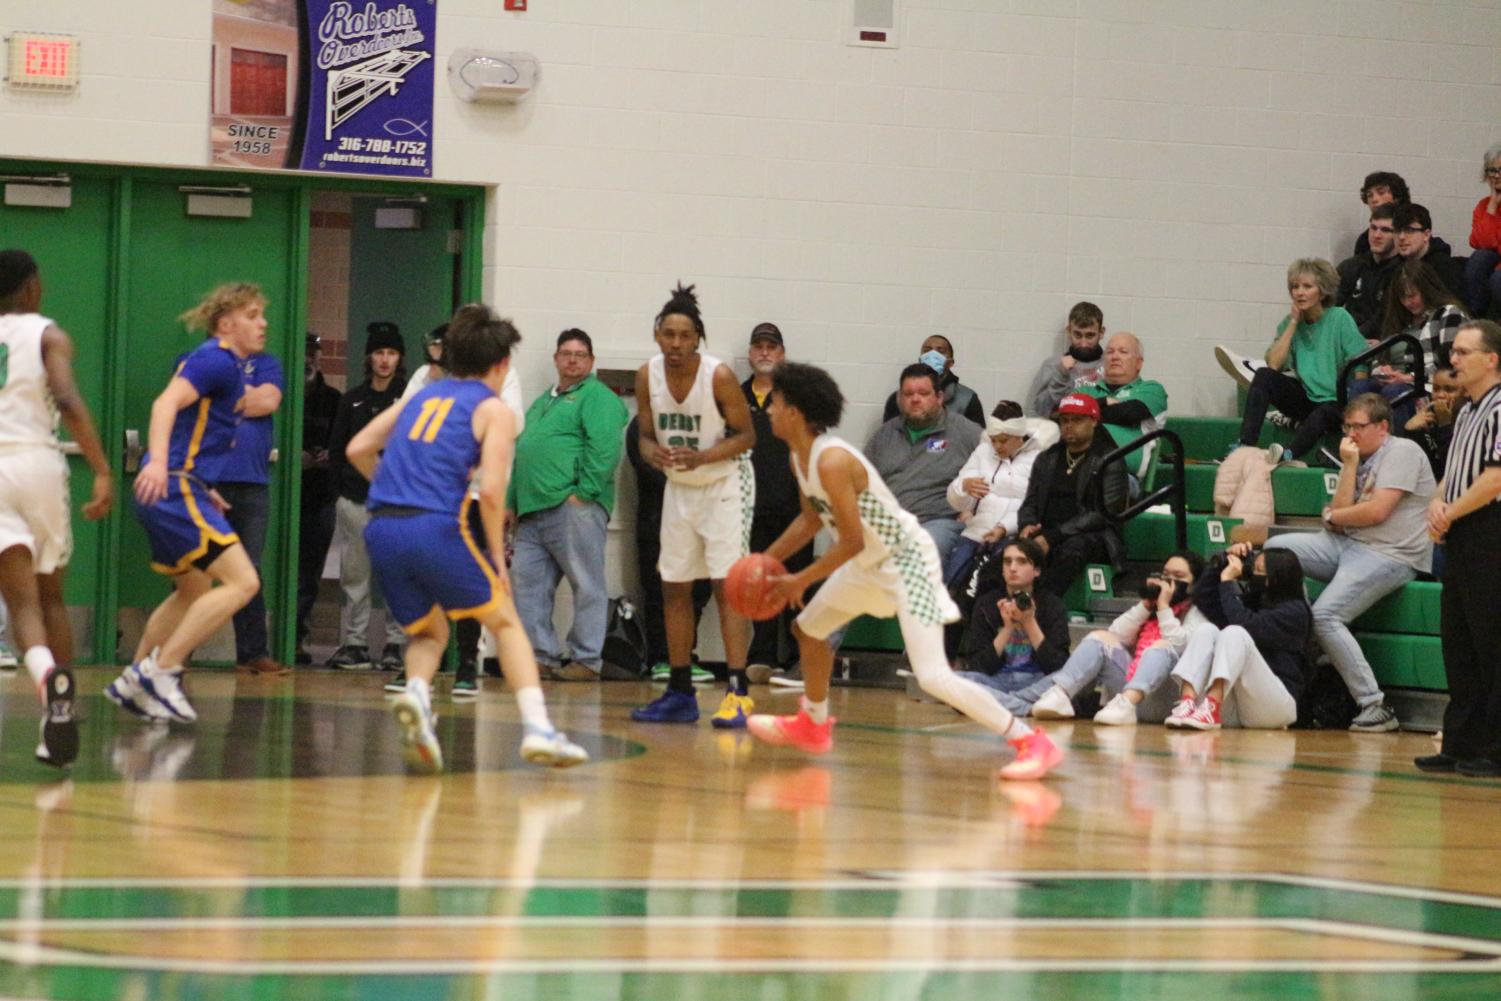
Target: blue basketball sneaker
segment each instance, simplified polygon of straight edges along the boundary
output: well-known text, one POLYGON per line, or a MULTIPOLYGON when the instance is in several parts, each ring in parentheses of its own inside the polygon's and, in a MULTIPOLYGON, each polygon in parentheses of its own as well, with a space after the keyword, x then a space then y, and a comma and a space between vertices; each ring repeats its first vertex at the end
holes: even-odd
POLYGON ((695 723, 699 718, 699 708, 694 694, 677 692, 669 689, 663 695, 646 705, 633 710, 630 716, 634 721, 660 723, 695 723))

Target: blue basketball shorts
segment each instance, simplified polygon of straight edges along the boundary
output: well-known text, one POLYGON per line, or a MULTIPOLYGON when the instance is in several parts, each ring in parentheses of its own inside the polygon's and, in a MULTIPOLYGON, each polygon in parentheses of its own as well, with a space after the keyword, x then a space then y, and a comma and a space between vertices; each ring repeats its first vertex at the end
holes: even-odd
POLYGON ((483 618, 495 609, 503 594, 493 563, 478 545, 468 525, 466 513, 443 513, 424 511, 376 509, 364 532, 370 560, 389 611, 408 633, 423 631, 433 614, 446 614, 450 619, 483 618))

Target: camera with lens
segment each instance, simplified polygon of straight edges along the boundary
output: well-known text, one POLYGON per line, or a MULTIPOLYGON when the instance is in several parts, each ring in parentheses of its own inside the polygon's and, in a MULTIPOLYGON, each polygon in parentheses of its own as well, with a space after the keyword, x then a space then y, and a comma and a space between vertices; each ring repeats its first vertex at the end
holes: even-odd
POLYGON ((1023 591, 1013 595, 1012 598, 1015 608, 1020 612, 1025 612, 1031 609, 1034 603, 1032 595, 1028 592, 1023 591))
POLYGON ((1160 594, 1162 584, 1161 580, 1155 577, 1150 577, 1145 580, 1141 586, 1139 592, 1140 597, 1146 601, 1151 602, 1156 602, 1160 594))

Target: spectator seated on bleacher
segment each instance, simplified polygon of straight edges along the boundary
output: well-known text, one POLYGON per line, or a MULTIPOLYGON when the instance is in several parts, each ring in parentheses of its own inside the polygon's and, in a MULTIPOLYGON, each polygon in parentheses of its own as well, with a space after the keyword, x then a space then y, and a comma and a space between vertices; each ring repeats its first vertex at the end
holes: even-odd
POLYGON ((1120 512, 1127 504, 1129 489, 1124 463, 1112 463, 1105 469, 1099 487, 1090 487, 1104 457, 1115 449, 1112 438, 1100 428, 1100 409, 1097 399, 1079 392, 1063 397, 1055 411, 1062 439, 1037 458, 1018 517, 1021 536, 1037 539, 1047 557, 1047 566, 1039 580, 1040 588, 1062 597, 1090 562, 1108 562, 1118 570, 1123 566, 1125 549, 1120 527, 1107 517, 1107 512, 1120 512))
POLYGON ((1424 205, 1409 203, 1398 208, 1394 216, 1398 253, 1406 261, 1423 261, 1433 268, 1441 283, 1457 301, 1464 294, 1463 265, 1454 259, 1448 244, 1433 236, 1431 215, 1424 205))
MULTIPOLYGON (((918 362, 927 365, 937 373, 939 389, 945 406, 948 410, 961 416, 977 426, 984 426, 985 420, 983 405, 974 390, 960 383, 954 370, 955 352, 948 338, 941 335, 930 335, 921 344, 918 362)), ((899 405, 900 383, 898 389, 890 395, 885 405, 882 420, 888 422, 899 416, 901 409, 899 405)))
MULTIPOLYGON (((1403 333, 1416 337, 1422 346, 1423 396, 1431 391, 1433 373, 1439 367, 1448 363, 1448 350, 1460 326, 1468 318, 1458 301, 1441 283, 1429 264, 1421 260, 1404 260, 1392 276, 1382 322, 1381 339, 1385 340, 1403 333)), ((1414 376, 1408 367, 1395 364, 1411 350, 1409 345, 1394 345, 1387 353, 1389 357, 1375 359, 1369 379, 1352 381, 1351 396, 1366 392, 1377 392, 1394 405, 1394 425, 1404 425, 1415 411, 1414 376)))
POLYGON ((946 407, 937 372, 925 363, 916 363, 903 370, 899 384, 899 415, 880 426, 866 445, 865 453, 903 508, 915 516, 935 543, 941 561, 946 559, 964 529, 947 499, 948 487, 979 443, 982 433, 980 425, 946 407))
MULTIPOLYGON (((1105 347, 1103 378, 1094 383, 1080 387, 1078 391, 1096 398, 1100 404, 1102 425, 1118 447, 1163 427, 1168 400, 1166 390, 1159 382, 1142 378, 1144 357, 1140 341, 1133 333, 1121 332, 1111 336, 1105 347)), ((1134 479, 1133 488, 1139 488, 1150 467, 1153 447, 1149 445, 1128 459, 1128 466, 1134 479)))
POLYGON ((1362 335, 1372 344, 1380 340, 1385 297, 1392 273, 1402 261, 1396 246, 1394 217, 1397 206, 1387 202, 1372 208, 1367 232, 1367 249, 1341 262, 1337 269, 1340 280, 1336 303, 1349 311, 1362 335))
MULTIPOLYGON (((1338 428, 1342 418, 1337 404, 1337 385, 1346 364, 1369 348, 1346 309, 1332 305, 1339 278, 1330 262, 1312 257, 1293 261, 1287 273, 1291 310, 1278 325, 1276 336, 1262 363, 1237 355, 1220 345, 1214 350, 1223 369, 1248 389, 1237 447, 1257 445, 1269 406, 1299 422, 1289 452, 1297 459, 1314 449, 1325 436, 1338 428), (1283 373, 1284 368, 1294 369, 1296 376, 1283 373)), ((1274 466, 1283 459, 1283 446, 1275 443, 1268 448, 1268 461, 1274 466)), ((1364 377, 1363 369, 1353 375, 1364 377)))
POLYGON ((1429 400, 1418 399, 1416 414, 1405 424, 1404 435, 1417 443, 1428 457, 1436 480, 1442 480, 1453 429, 1454 416, 1463 402, 1463 392, 1451 365, 1437 368, 1433 375, 1431 396, 1429 400))
POLYGON ((1031 416, 1047 420, 1056 411, 1059 401, 1067 394, 1099 380, 1104 363, 1102 344, 1105 331, 1103 313, 1097 305, 1082 300, 1073 306, 1068 315, 1065 333, 1065 352, 1060 356, 1051 356, 1043 361, 1029 388, 1027 397, 1031 416))
POLYGON ((1432 568, 1426 510, 1437 486, 1428 459, 1416 442, 1391 435, 1392 410, 1377 394, 1362 394, 1346 406, 1339 452, 1341 463, 1337 492, 1323 514, 1324 530, 1314 533, 1276 535, 1267 542, 1266 550, 1289 550, 1298 556, 1306 575, 1329 584, 1313 605, 1313 627, 1320 646, 1337 671, 1360 709, 1349 729, 1360 732, 1394 731, 1400 724, 1388 706, 1371 668, 1348 625, 1382 598, 1432 568))
POLYGON ((967 651, 967 669, 959 674, 990 689, 1002 692, 1025 688, 1063 665, 1069 656, 1069 629, 1067 612, 1060 598, 1035 586, 1046 559, 1040 547, 1031 539, 1013 538, 1007 542, 998 560, 1002 568, 1003 586, 981 596, 967 625, 963 649, 967 651))
MULTIPOLYGON (((1360 190, 1360 200, 1370 211, 1382 206, 1389 205, 1393 207, 1408 203, 1411 199, 1409 187, 1401 175, 1392 172, 1378 171, 1367 175, 1360 190)), ((1371 250, 1369 231, 1364 231, 1356 237, 1353 252, 1354 256, 1359 256, 1371 250)))
POLYGON ((1061 669, 1029 686, 999 698, 1013 714, 1045 719, 1073 718, 1073 698, 1098 681, 1109 701, 1093 716, 1097 724, 1130 726, 1139 722, 1161 722, 1171 708, 1176 690, 1167 680, 1193 629, 1207 620, 1192 607, 1190 590, 1205 561, 1197 552, 1183 551, 1168 557, 1160 574, 1147 578, 1142 599, 1116 618, 1107 629, 1093 631, 1078 645, 1061 669))
POLYGON ((1487 194, 1479 200, 1472 213, 1472 228, 1469 241, 1472 252, 1466 264, 1465 277, 1465 300, 1472 316, 1483 319, 1488 308, 1493 312, 1501 309, 1501 142, 1486 150, 1483 158, 1482 179, 1488 188, 1487 194))
POLYGON ((1037 455, 1058 441, 1059 431, 1053 421, 1023 418, 1020 405, 1012 401, 1000 401, 986 424, 985 435, 948 488, 947 498, 965 527, 944 564, 944 582, 952 584, 984 548, 1018 532, 1017 518, 1037 455))

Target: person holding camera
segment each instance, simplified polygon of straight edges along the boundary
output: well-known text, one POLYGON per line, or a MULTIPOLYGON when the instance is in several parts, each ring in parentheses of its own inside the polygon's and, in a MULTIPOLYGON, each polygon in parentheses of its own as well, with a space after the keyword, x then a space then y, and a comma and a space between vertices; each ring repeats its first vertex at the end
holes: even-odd
POLYGON ((1207 621, 1193 629, 1172 676, 1180 685, 1179 698, 1164 722, 1169 728, 1215 730, 1225 725, 1282 730, 1297 720, 1297 702, 1305 685, 1306 651, 1314 616, 1303 592, 1303 569, 1295 552, 1275 548, 1257 554, 1248 543, 1238 543, 1213 558, 1192 589, 1192 601, 1207 621))
POLYGON ((1068 656, 1069 634, 1067 612, 1060 598, 1034 588, 1046 558, 1037 543, 1030 539, 1014 538, 1007 543, 1000 558, 1005 591, 988 595, 985 603, 977 607, 968 625, 965 649, 970 650, 966 670, 959 675, 995 691, 1008 692, 1028 687, 1064 664, 1068 656))
POLYGON ((1430 464, 1417 442, 1391 435, 1392 408, 1380 394, 1368 393, 1354 397, 1345 408, 1339 453, 1341 466, 1335 494, 1323 512, 1324 532, 1280 535, 1268 541, 1267 551, 1287 549, 1297 555, 1308 576, 1329 583, 1312 607, 1316 638, 1360 708, 1349 730, 1370 733, 1397 730, 1399 720, 1386 703, 1372 668, 1348 626, 1379 600, 1431 569, 1432 547, 1427 534, 1426 509, 1436 487, 1430 464))
POLYGON ((1107 629, 1093 631, 1078 646, 1060 669, 1022 690, 1010 692, 1001 702, 1015 714, 1042 719, 1069 719, 1075 715, 1072 698, 1098 681, 1112 697, 1094 717, 1096 724, 1130 726, 1139 721, 1160 721, 1168 710, 1172 696, 1153 697, 1161 691, 1193 628, 1208 621, 1193 608, 1189 592, 1197 574, 1204 569, 1204 560, 1194 551, 1181 551, 1167 558, 1160 573, 1147 578, 1141 589, 1141 600, 1115 619, 1107 629))

